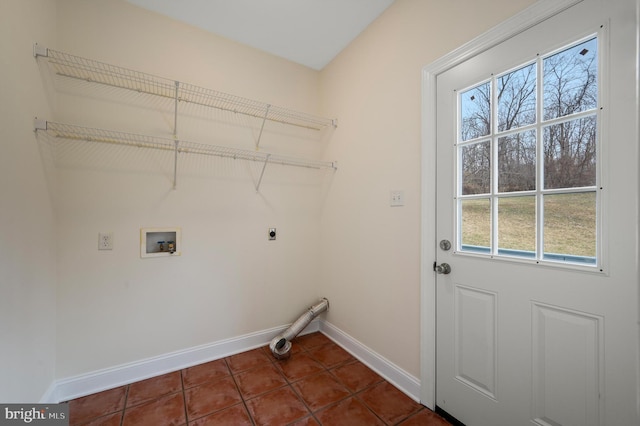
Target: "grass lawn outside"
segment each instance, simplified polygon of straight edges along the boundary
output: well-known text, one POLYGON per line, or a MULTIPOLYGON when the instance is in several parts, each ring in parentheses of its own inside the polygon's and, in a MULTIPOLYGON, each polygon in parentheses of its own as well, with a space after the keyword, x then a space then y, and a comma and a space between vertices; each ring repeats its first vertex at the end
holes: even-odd
MULTIPOLYGON (((591 257, 596 257, 596 192, 544 195, 544 252, 549 253, 591 257)), ((498 248, 535 252, 536 242, 536 196, 522 196, 520 197, 504 197, 498 199, 498 248)), ((467 245, 490 247, 491 236, 490 203, 488 199, 462 200, 462 244, 467 245)))

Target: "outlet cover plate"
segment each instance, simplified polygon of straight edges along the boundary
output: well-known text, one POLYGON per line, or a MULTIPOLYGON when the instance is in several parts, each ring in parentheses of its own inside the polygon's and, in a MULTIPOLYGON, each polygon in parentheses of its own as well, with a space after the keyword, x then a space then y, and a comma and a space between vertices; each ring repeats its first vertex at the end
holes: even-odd
POLYGON ((404 192, 405 191, 399 190, 392 190, 390 193, 390 206, 393 207, 404 206, 405 199, 404 192))
POLYGON ((109 232, 105 233, 99 233, 98 250, 113 250, 113 233, 109 232))

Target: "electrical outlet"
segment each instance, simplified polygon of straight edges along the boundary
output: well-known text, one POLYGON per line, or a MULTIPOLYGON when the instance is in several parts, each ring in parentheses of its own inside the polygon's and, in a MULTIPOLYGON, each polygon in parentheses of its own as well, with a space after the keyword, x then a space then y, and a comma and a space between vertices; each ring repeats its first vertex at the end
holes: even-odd
POLYGON ((404 206, 404 191, 400 190, 392 190, 390 193, 390 206, 394 207, 399 206, 404 206))
POLYGON ((99 250, 112 250, 113 248, 113 233, 99 233, 98 251, 99 250))

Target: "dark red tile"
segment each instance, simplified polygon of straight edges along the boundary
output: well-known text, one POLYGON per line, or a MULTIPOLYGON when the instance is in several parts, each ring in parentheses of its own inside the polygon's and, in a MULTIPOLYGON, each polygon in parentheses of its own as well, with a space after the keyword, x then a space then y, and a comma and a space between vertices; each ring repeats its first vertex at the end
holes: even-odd
POLYGON ((182 425, 186 425, 185 411, 183 393, 179 392, 171 395, 166 396, 126 409, 124 415, 122 426, 135 426, 182 425))
POLYGON ((130 385, 126 403, 126 406, 129 407, 157 398, 161 396, 177 392, 182 390, 181 373, 178 371, 170 373, 134 383, 130 385))
POLYGON ((82 426, 120 426, 122 421, 123 413, 122 411, 118 411, 118 412, 97 418, 87 423, 83 423, 82 426))
POLYGON ((196 419, 239 403, 242 401, 240 394, 234 382, 233 378, 230 376, 214 382, 208 382, 199 386, 184 390, 187 409, 187 414, 190 421, 196 419))
POLYGON ((308 410, 303 403, 290 387, 287 386, 246 401, 249 412, 257 426, 264 425, 281 425, 288 424, 301 419, 310 414, 308 410))
POLYGON ((340 366, 333 369, 331 371, 347 388, 353 392, 358 392, 372 385, 383 381, 384 379, 368 367, 359 361, 340 366))
POLYGON ((290 424, 289 426, 320 426, 320 425, 314 417, 310 416, 303 419, 290 424))
POLYGON ((426 408, 420 411, 406 420, 398 424, 398 426, 450 426, 450 423, 437 414, 430 410, 426 408))
POLYGON ((269 345, 267 345, 259 348, 267 357, 271 363, 272 362, 275 361, 275 358, 272 353, 269 347, 269 345))
POLYGON ((283 386, 287 385, 287 381, 284 377, 282 372, 272 364, 269 363, 235 375, 234 377, 242 395, 245 400, 250 399, 259 395, 283 386))
POLYGON ((350 392, 331 375, 327 371, 311 376, 296 382, 292 385, 310 409, 313 412, 339 401, 350 395, 350 392))
POLYGON ((70 424, 74 425, 84 423, 95 418, 104 416, 124 409, 125 399, 127 390, 127 386, 123 386, 118 388, 113 389, 94 394, 73 400, 69 402, 69 408, 70 424))
POLYGON ((292 344, 296 344, 301 345, 304 349, 308 350, 314 347, 320 346, 333 342, 323 334, 319 332, 314 332, 306 335, 298 336, 292 340, 292 344))
POLYGON ((421 425, 444 426, 449 425, 444 419, 414 401, 319 332, 297 338, 289 360, 275 360, 267 346, 250 351, 142 381, 126 386, 75 400, 69 402, 71 425, 173 425, 218 425, 264 425, 285 424, 292 426, 346 425, 350 426, 393 425, 414 426, 421 425))
POLYGON ((220 359, 191 367, 182 371, 184 387, 188 388, 208 382, 221 379, 230 376, 230 372, 224 360, 220 359))
POLYGON ((226 358, 227 363, 232 373, 237 373, 271 362, 270 360, 261 347, 256 349, 231 356, 226 358))
POLYGON ((384 426, 385 424, 360 401, 354 397, 350 397, 315 413, 315 417, 319 420, 322 425, 341 426, 384 426))
POLYGON ((276 364, 281 370, 289 381, 293 382, 324 370, 324 367, 304 352, 292 354, 288 359, 278 361, 276 364))
POLYGON ((413 400, 389 383, 385 381, 365 390, 358 395, 367 406, 386 422, 390 424, 396 424, 419 411, 423 406, 413 400))
POLYGON ((328 344, 311 348, 308 350, 308 354, 313 358, 320 362, 325 368, 331 368, 354 360, 354 358, 347 352, 335 343, 328 343, 328 344))
POLYGON ((228 408, 227 408, 204 417, 202 417, 194 421, 189 421, 189 426, 253 426, 244 404, 238 404, 228 408))

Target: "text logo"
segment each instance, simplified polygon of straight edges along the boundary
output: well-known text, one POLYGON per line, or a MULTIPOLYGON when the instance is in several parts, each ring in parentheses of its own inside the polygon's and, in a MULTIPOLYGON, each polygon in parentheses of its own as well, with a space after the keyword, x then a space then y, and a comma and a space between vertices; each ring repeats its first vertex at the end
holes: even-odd
POLYGON ((64 403, 62 404, 0 404, 0 426, 21 425, 31 424, 39 426, 69 426, 68 404, 64 403))

